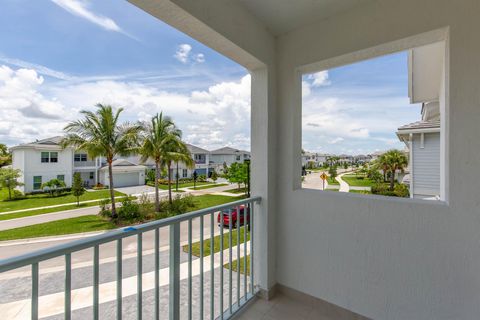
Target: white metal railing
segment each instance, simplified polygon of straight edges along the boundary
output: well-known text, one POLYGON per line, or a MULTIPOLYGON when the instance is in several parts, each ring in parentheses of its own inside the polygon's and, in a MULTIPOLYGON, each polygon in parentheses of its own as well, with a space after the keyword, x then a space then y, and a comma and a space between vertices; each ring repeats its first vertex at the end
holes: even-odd
POLYGON ((136 237, 137 250, 136 257, 136 305, 137 319, 142 319, 142 265, 142 235, 149 231, 154 231, 154 319, 161 319, 160 304, 166 302, 160 301, 160 228, 169 226, 169 319, 180 319, 180 253, 180 223, 186 223, 188 231, 188 272, 187 314, 181 317, 205 319, 204 290, 204 244, 210 240, 210 301, 208 318, 228 319, 233 315, 253 297, 255 293, 253 266, 254 241, 253 236, 254 204, 261 201, 261 197, 254 197, 237 201, 143 224, 117 230, 7 259, 0 260, 0 274, 23 267, 31 266, 31 319, 39 319, 39 262, 63 256, 65 260, 64 279, 64 319, 71 319, 72 311, 72 253, 87 249, 93 249, 93 266, 92 319, 99 319, 100 283, 100 245, 116 241, 116 319, 122 319, 122 275, 123 259, 122 240, 129 237, 136 237), (196 295, 199 299, 199 315, 194 315, 192 310, 194 293, 192 267, 192 224, 195 219, 199 219, 200 225, 199 290, 196 295), (220 247, 217 253, 220 257, 220 285, 215 287, 215 231, 218 227, 220 236, 220 247), (225 248, 223 216, 222 212, 228 212, 228 248, 225 248), (228 249, 228 288, 225 293, 224 282, 225 273, 224 266, 224 252, 228 249), (210 217, 209 238, 204 237, 204 219, 210 217), (237 229, 237 245, 233 248, 232 233, 233 228, 237 229), (236 279, 234 279, 233 270, 234 249, 236 252, 236 279), (250 255, 250 274, 247 278, 247 251, 250 255), (237 215, 236 225, 232 225, 232 213, 234 209, 237 215), (243 257, 243 285, 241 282, 240 261, 243 257), (233 300, 233 284, 236 280, 236 301, 233 300), (217 224, 216 215, 220 211, 220 220, 217 224), (243 232, 240 227, 243 214, 243 232), (228 304, 223 300, 228 296, 228 304), (250 232, 250 241, 246 236, 250 232), (218 300, 215 294, 217 290, 218 300))
POLYGON ((90 160, 86 161, 74 161, 74 167, 82 168, 83 167, 96 167, 96 161, 94 160, 90 160))

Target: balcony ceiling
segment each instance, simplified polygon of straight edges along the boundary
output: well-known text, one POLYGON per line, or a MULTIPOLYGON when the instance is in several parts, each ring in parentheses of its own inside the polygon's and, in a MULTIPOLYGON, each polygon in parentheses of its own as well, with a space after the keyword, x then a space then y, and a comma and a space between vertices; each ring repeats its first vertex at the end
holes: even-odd
POLYGON ((254 15, 265 24, 266 27, 275 35, 281 35, 304 25, 310 24, 315 21, 326 19, 341 12, 346 11, 358 5, 374 1, 372 0, 235 0, 243 5, 254 15))

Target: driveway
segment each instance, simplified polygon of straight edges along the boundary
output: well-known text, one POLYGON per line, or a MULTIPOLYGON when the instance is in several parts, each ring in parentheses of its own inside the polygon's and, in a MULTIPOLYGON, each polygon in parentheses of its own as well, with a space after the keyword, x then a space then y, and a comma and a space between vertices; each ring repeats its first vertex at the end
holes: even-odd
MULTIPOLYGON (((147 185, 142 185, 144 186, 140 186, 120 187, 115 187, 115 191, 116 190, 123 193, 127 195, 140 195, 144 193, 148 194, 152 194, 155 192, 155 188, 147 185)), ((160 193, 164 193, 168 191, 165 190, 160 190, 160 193)))

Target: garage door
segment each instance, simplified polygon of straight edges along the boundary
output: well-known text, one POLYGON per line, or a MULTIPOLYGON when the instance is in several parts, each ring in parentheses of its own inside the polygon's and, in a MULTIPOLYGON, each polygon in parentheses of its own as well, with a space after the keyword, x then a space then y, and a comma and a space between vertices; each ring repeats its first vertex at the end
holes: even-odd
POLYGON ((135 186, 139 185, 139 173, 137 172, 132 172, 128 173, 114 173, 113 178, 114 176, 114 180, 113 183, 115 187, 120 187, 135 186))

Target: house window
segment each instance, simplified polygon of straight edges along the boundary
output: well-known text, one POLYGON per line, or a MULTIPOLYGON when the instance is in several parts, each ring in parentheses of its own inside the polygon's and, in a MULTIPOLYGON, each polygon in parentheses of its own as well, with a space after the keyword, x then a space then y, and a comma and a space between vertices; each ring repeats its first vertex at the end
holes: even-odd
POLYGON ((41 189, 42 181, 42 176, 34 176, 33 179, 33 189, 35 190, 39 190, 41 189))
POLYGON ((87 160, 87 154, 81 153, 83 154, 75 154, 74 157, 74 161, 77 162, 86 162, 87 160))
POLYGON ((41 162, 44 163, 48 163, 49 161, 49 152, 41 152, 41 162))
POLYGON ((59 180, 63 182, 65 181, 65 176, 63 175, 57 175, 57 180, 59 180))
POLYGON ((187 169, 183 169, 182 172, 182 177, 185 178, 187 177, 188 173, 187 169))
POLYGON ((41 162, 44 163, 50 163, 48 162, 57 163, 58 161, 58 152, 41 152, 41 162))
POLYGON ((59 162, 58 161, 58 152, 50 152, 50 162, 55 163, 59 162))
POLYGON ((90 172, 89 175, 89 179, 92 180, 94 179, 94 172, 90 172))
POLYGON ((240 161, 241 160, 241 156, 237 155, 239 156, 236 156, 236 161, 240 161))

